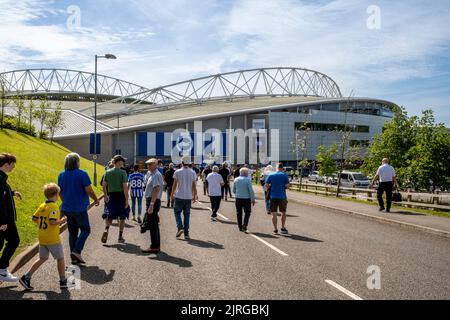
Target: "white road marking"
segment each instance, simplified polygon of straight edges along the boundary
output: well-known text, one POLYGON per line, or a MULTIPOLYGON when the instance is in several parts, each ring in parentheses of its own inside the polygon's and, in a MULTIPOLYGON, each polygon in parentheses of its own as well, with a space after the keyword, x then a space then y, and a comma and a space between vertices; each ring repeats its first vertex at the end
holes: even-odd
POLYGON ((331 280, 326 280, 324 281, 337 289, 350 297, 355 300, 363 300, 362 298, 356 295, 338 284, 331 280))
MULTIPOLYGON (((288 254, 282 251, 276 247, 266 241, 255 235, 249 232, 248 234, 250 235, 267 246, 275 251, 280 254, 284 256, 288 256, 288 254)), ((207 205, 199 201, 197 202, 206 207, 211 211, 213 211, 207 205)), ((228 218, 224 216, 219 213, 217 213, 218 215, 219 216, 226 220, 230 220, 228 218)))
POLYGON ((247 233, 250 235, 267 246, 280 254, 284 256, 288 256, 288 254, 282 251, 266 241, 255 235, 251 233, 247 233))
MULTIPOLYGON (((227 217, 223 215, 218 212, 217 211, 217 215, 223 219, 229 221, 229 217, 228 219, 227 217)), ((205 204, 199 201, 197 202, 199 203, 210 210, 212 212, 211 208, 205 204)))

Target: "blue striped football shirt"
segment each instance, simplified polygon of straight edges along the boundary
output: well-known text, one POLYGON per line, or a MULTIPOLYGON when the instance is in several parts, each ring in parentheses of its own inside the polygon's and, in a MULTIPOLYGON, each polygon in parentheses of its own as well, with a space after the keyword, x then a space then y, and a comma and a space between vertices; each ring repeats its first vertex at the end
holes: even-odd
POLYGON ((141 173, 138 172, 130 174, 128 180, 130 187, 130 193, 131 197, 143 197, 144 179, 144 175, 141 173))

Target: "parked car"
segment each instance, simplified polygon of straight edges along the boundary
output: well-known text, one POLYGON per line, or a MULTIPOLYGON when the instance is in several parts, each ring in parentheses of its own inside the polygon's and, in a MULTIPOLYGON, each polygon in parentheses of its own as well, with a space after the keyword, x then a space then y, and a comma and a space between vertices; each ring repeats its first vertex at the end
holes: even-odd
POLYGON ((341 177, 341 186, 343 187, 358 188, 367 188, 370 184, 370 182, 369 178, 365 176, 360 172, 343 171, 341 177))
POLYGON ((329 176, 325 176, 324 179, 324 183, 328 185, 336 185, 338 180, 338 176, 337 174, 333 174, 329 176))
POLYGON ((308 177, 309 181, 320 182, 324 181, 323 180, 323 177, 320 176, 319 171, 313 171, 308 177))

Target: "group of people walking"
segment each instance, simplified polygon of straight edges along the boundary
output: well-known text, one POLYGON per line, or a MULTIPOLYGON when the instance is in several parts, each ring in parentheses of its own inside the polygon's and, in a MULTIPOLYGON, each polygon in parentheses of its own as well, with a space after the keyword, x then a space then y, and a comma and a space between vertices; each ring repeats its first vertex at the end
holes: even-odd
MULTIPOLYGON (((192 205, 198 199, 197 182, 200 176, 204 183, 204 194, 209 196, 211 205, 211 220, 216 222, 222 200, 235 197, 235 209, 239 231, 247 233, 252 209, 256 202, 252 182, 252 173, 248 166, 238 167, 232 172, 226 165, 206 167, 202 172, 186 158, 182 160, 181 167, 175 170, 173 163, 164 167, 162 161, 154 158, 145 161, 148 171, 145 175, 140 173, 137 164, 129 177, 123 169, 126 159, 120 155, 115 155, 101 180, 104 196, 105 208, 104 212, 105 228, 101 238, 101 243, 107 243, 113 219, 119 221, 118 243, 124 243, 125 239, 123 234, 126 220, 132 212, 132 219, 140 224, 142 233, 150 231, 150 247, 141 250, 145 253, 160 253, 161 243, 159 224, 159 214, 163 193, 167 192, 166 207, 173 208, 176 224, 176 237, 180 238, 183 234, 185 240, 190 240, 190 212, 192 205), (142 215, 144 197, 145 199, 145 211, 142 215), (231 189, 230 184, 231 179, 233 184, 231 189), (131 197, 131 210, 129 203, 131 197)), ((59 234, 61 225, 67 222, 69 237, 70 256, 72 264, 85 264, 82 253, 91 231, 88 214, 90 198, 97 207, 100 201, 94 191, 88 174, 80 168, 80 156, 73 152, 65 157, 64 170, 58 176, 58 183, 49 183, 44 186, 43 191, 45 201, 40 205, 32 216, 32 220, 39 227, 39 257, 25 274, 19 279, 8 271, 10 261, 20 243, 20 239, 16 224, 17 220, 14 198, 23 199, 20 192, 12 190, 8 182, 8 175, 15 167, 17 160, 14 155, 7 153, 0 153, 0 250, 4 249, 0 258, 0 282, 20 282, 26 289, 31 290, 31 277, 48 258, 50 254, 56 259, 60 288, 67 288, 67 280, 65 276, 64 251, 59 234), (56 205, 61 198, 61 206, 56 205)), ((281 213, 281 234, 289 234, 286 227, 287 197, 286 190, 289 186, 289 179, 281 162, 274 168, 269 165, 264 170, 263 187, 267 213, 272 215, 273 233, 278 234, 278 212, 281 213)), ((386 211, 390 211, 392 188, 396 185, 394 169, 388 165, 388 159, 383 159, 383 163, 378 170, 374 180, 378 175, 381 181, 379 189, 380 210, 385 210, 381 195, 383 191, 387 191, 387 202, 386 211)))

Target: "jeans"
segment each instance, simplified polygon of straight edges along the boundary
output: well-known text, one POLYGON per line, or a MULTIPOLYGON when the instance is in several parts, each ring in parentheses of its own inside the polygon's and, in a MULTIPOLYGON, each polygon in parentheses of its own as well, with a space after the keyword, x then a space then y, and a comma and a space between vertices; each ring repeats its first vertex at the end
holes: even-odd
POLYGON ((166 186, 167 195, 167 199, 166 203, 167 207, 173 207, 174 205, 174 201, 171 200, 172 185, 170 186, 166 186))
MULTIPOLYGON (((148 216, 149 221, 151 245, 150 246, 151 249, 159 249, 160 247, 160 239, 159 218, 159 211, 161 206, 161 202, 160 199, 156 199, 153 208, 153 212, 152 214, 148 216)), ((147 211, 151 201, 151 198, 147 198, 146 201, 146 205, 147 211)))
POLYGON ((141 216, 142 210, 142 197, 131 197, 131 205, 133 218, 135 215, 136 209, 135 211, 136 205, 136 201, 137 199, 138 211, 138 216, 141 216))
POLYGON ((191 209, 192 200, 190 199, 183 199, 175 198, 174 208, 174 212, 178 230, 184 229, 184 234, 189 236, 190 209, 191 209), (182 210, 184 214, 184 226, 181 218, 181 214, 182 210))
POLYGON ((69 244, 71 252, 81 254, 87 239, 90 234, 91 230, 89 222, 88 211, 84 211, 82 212, 64 212, 64 215, 67 216, 67 220, 69 236, 69 244))
POLYGON ((221 196, 210 196, 211 207, 212 213, 211 217, 217 217, 217 213, 219 209, 221 201, 221 196))
POLYGON ((242 226, 248 226, 249 220, 251 213, 251 199, 246 199, 236 198, 236 199, 235 203, 237 216, 238 224, 239 229, 242 229, 242 226), (245 212, 244 221, 242 221, 242 215, 243 215, 242 211, 244 211, 245 212))
POLYGON ((386 192, 386 203, 387 201, 386 210, 390 211, 392 199, 392 195, 393 183, 391 182, 381 182, 379 185, 377 192, 377 197, 379 205, 380 208, 384 208, 384 202, 382 197, 384 192, 386 192))
POLYGON ((3 247, 5 239, 7 242, 0 259, 0 269, 8 269, 10 260, 14 254, 20 242, 18 231, 15 223, 10 221, 7 225, 7 231, 0 231, 0 251, 3 247))

